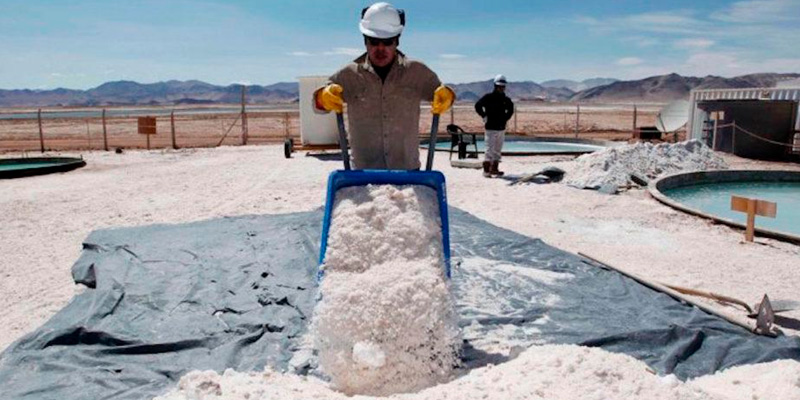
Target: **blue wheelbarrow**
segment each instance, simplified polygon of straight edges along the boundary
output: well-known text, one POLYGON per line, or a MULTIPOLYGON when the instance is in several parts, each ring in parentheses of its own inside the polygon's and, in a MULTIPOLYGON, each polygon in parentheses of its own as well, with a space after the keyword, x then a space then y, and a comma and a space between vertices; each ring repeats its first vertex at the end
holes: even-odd
MULTIPOLYGON (((429 187, 436 191, 437 195, 441 222, 445 276, 450 279, 450 251, 448 214, 445 179, 444 175, 438 171, 432 171, 433 158, 439 121, 439 115, 434 113, 431 127, 429 147, 425 171, 387 170, 351 170, 346 132, 342 113, 336 113, 339 133, 339 142, 344 164, 344 170, 336 170, 329 175, 323 224, 319 261, 320 266, 324 263, 327 246, 327 242, 335 197, 337 191, 345 187, 388 184, 395 185, 421 185, 429 187)), ((321 268, 318 272, 318 281, 324 276, 321 268)))

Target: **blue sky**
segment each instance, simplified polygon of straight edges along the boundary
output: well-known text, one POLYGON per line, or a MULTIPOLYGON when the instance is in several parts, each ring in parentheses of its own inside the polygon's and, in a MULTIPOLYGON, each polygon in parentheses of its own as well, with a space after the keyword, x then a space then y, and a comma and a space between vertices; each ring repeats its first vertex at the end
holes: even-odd
MULTIPOLYGON (((505 73, 511 81, 563 79, 580 80, 595 77, 634 79, 672 72, 695 76, 713 75, 732 76, 755 72, 800 72, 800 0, 706 1, 682 1, 653 2, 620 0, 588 1, 498 1, 406 0, 393 3, 406 10, 408 22, 399 47, 408 55, 428 63, 444 81, 457 83, 488 79, 498 73, 505 73)), ((0 0, 0 89, 50 89, 59 87, 85 89, 113 80, 133 80, 145 83, 175 79, 182 80, 197 79, 216 84, 242 82, 265 85, 306 75, 328 75, 363 52, 363 42, 357 27, 359 12, 370 1, 326 0, 198 1, 194 0, 126 1, 75 0, 71 1, 0 0)))

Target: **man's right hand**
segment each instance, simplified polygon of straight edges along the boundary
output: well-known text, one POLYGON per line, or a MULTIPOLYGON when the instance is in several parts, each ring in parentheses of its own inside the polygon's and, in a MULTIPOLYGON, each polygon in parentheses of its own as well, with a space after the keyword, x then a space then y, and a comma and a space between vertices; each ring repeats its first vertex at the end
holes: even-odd
POLYGON ((335 84, 330 84, 318 90, 315 95, 315 101, 317 109, 328 111, 333 111, 337 113, 342 113, 344 101, 342 96, 343 90, 342 86, 335 84))

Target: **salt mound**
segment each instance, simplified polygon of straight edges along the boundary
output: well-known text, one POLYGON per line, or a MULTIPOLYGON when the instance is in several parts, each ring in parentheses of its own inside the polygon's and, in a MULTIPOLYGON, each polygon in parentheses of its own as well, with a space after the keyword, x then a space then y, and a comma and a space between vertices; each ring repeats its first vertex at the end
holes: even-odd
POLYGON ((577 187, 595 189, 604 186, 618 187, 629 185, 631 173, 652 179, 673 173, 703 170, 728 169, 724 160, 699 140, 694 139, 673 144, 665 143, 654 145, 650 143, 639 143, 609 148, 593 153, 577 157, 575 169, 567 174, 566 184, 577 187))
MULTIPOLYGON (((500 365, 491 365, 473 370, 458 379, 411 394, 398 394, 388 397, 395 399, 419 400, 462 399, 502 400, 509 399, 549 399, 575 400, 579 399, 628 400, 721 400, 734 398, 734 390, 711 395, 698 385, 684 383, 673 377, 659 377, 648 372, 645 364, 628 356, 598 349, 568 345, 533 346, 515 359, 500 365)), ((221 375, 210 371, 197 371, 189 373, 181 379, 178 390, 157 399, 164 400, 204 399, 237 400, 241 399, 258 400, 275 399, 290 400, 313 399, 349 399, 344 394, 332 391, 326 383, 317 378, 278 373, 268 369, 262 373, 241 373, 230 370, 221 375)), ((762 393, 760 389, 748 393, 748 399, 762 398, 789 399, 797 397, 763 397, 767 393, 780 393, 774 388, 762 393)), ((743 372, 758 366, 741 367, 743 372)), ((793 390, 789 386, 783 385, 782 390, 793 390)), ((725 380, 725 372, 718 379, 725 380)))
POLYGON ((331 218, 324 269, 341 271, 364 272, 373 265, 388 261, 399 260, 417 260, 427 258, 433 258, 443 260, 441 226, 437 195, 433 189, 423 186, 370 185, 343 188, 337 191, 331 218))
POLYGON ((325 274, 320 287, 321 299, 316 307, 311 329, 322 372, 331 378, 334 387, 348 394, 388 395, 392 393, 415 391, 448 380, 459 361, 458 350, 461 344, 456 311, 444 273, 441 228, 436 192, 427 187, 382 185, 339 189, 332 216, 324 267, 325 274))
POLYGON ((363 273, 331 273, 325 276, 320 289, 324 296, 316 308, 312 330, 321 368, 337 388, 348 394, 362 394, 385 395, 393 393, 415 391, 448 380, 453 369, 458 364, 457 351, 460 346, 456 315, 445 280, 431 262, 398 262, 380 264, 363 273))

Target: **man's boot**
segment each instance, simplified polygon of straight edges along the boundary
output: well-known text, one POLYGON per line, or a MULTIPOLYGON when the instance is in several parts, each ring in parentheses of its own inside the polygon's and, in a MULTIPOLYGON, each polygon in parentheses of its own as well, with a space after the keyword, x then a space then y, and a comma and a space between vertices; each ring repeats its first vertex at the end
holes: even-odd
POLYGON ((491 177, 490 172, 491 162, 489 161, 484 161, 482 165, 483 167, 483 176, 487 178, 491 177))
POLYGON ((499 161, 493 161, 491 164, 490 174, 494 176, 495 176, 499 177, 504 175, 504 172, 500 171, 499 170, 499 161))

